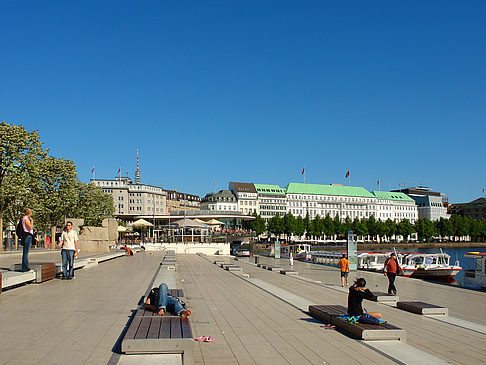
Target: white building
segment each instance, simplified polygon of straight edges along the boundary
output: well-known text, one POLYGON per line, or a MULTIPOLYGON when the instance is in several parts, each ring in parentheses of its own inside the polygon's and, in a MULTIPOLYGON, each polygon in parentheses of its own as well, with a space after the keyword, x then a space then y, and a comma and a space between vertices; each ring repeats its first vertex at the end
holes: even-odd
POLYGON ((439 192, 435 192, 428 188, 420 186, 415 187, 410 187, 399 191, 407 195, 416 202, 418 209, 418 217, 421 219, 426 218, 432 221, 438 220, 441 218, 449 219, 451 215, 447 214, 447 209, 444 205, 445 194, 439 192))
POLYGON ((229 188, 233 193, 237 200, 238 206, 237 210, 241 213, 250 215, 254 213, 259 214, 258 201, 258 196, 257 192, 253 183, 229 182, 229 188))
POLYGON ((200 206, 201 210, 217 211, 228 212, 238 212, 238 203, 236 197, 231 190, 221 190, 217 193, 208 193, 205 197, 201 199, 200 206))
POLYGON ((261 217, 267 221, 275 215, 284 216, 287 211, 287 200, 285 190, 280 187, 276 185, 260 184, 253 184, 258 195, 258 210, 261 217))
POLYGON ((122 218, 133 217, 143 215, 163 215, 167 213, 166 206, 167 193, 160 187, 142 184, 133 184, 131 180, 127 177, 118 177, 114 180, 106 179, 92 179, 91 182, 100 187, 104 192, 112 195, 115 208, 114 216, 122 218))
POLYGON ((376 198, 376 210, 375 219, 385 221, 388 219, 394 220, 398 222, 404 219, 408 219, 413 224, 418 219, 419 215, 415 201, 402 192, 393 192, 373 191, 372 193, 376 198))

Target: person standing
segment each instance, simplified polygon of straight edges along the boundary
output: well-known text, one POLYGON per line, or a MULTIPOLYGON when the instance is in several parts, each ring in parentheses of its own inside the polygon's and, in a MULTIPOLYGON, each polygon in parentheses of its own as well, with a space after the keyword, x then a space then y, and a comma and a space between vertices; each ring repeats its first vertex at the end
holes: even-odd
POLYGON ((22 220, 23 237, 21 239, 21 244, 23 244, 22 267, 22 272, 29 272, 34 271, 29 268, 28 261, 28 257, 31 245, 32 245, 33 231, 33 227, 32 210, 27 207, 24 211, 24 216, 22 220))
POLYGON ((294 262, 292 251, 290 251, 289 259, 290 263, 290 266, 294 267, 293 266, 293 260, 294 262))
POLYGON ((387 276, 389 283, 388 290, 388 294, 392 295, 396 295, 397 291, 395 286, 394 283, 396 277, 400 270, 402 270, 400 266, 396 257, 396 255, 393 251, 385 262, 384 267, 384 275, 387 276))
POLYGON ((77 233, 73 229, 71 220, 66 223, 66 230, 62 232, 61 239, 61 249, 62 263, 63 279, 70 280, 74 278, 74 266, 73 268, 74 260, 74 256, 75 252, 79 252, 78 245, 78 237, 77 233))
POLYGON ((348 277, 350 268, 349 267, 349 262, 345 254, 343 254, 341 259, 339 260, 338 265, 340 267, 341 271, 341 281, 342 287, 347 286, 349 285, 349 281, 348 277))

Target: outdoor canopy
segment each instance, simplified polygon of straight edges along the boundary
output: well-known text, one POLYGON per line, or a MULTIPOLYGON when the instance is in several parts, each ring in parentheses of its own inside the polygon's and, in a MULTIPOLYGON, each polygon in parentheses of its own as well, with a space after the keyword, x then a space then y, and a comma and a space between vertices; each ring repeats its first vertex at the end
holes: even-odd
POLYGON ((190 219, 183 219, 173 222, 178 225, 180 227, 203 227, 207 225, 204 223, 200 223, 194 220, 190 219))
POLYGON ((132 226, 135 227, 152 227, 153 225, 153 224, 143 219, 138 219, 140 220, 135 221, 132 226))

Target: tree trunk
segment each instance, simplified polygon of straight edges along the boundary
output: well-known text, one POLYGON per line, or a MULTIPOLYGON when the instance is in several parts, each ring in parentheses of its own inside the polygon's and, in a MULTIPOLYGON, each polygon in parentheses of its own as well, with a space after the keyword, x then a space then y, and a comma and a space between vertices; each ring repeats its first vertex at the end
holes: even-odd
POLYGON ((56 241, 56 226, 52 226, 51 229, 51 247, 49 248, 54 249, 55 249, 56 241))
POLYGON ((3 214, 0 214, 0 252, 3 252, 3 214))

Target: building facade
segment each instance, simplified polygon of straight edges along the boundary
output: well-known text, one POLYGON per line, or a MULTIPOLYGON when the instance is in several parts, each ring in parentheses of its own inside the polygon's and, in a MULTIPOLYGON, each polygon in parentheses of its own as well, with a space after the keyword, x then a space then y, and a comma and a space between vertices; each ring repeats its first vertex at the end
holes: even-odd
POLYGON ((235 196, 237 200, 238 204, 238 211, 241 213, 250 215, 255 213, 259 215, 258 202, 258 196, 257 192, 253 183, 229 182, 229 190, 231 190, 235 196))
POLYGON ((180 192, 176 190, 169 190, 163 189, 167 194, 167 212, 186 211, 191 211, 200 210, 200 206, 201 198, 196 195, 185 193, 180 192))
POLYGON ((373 191, 372 193, 376 199, 376 210, 375 219, 385 221, 389 219, 397 221, 400 221, 407 218, 413 225, 418 218, 418 211, 417 206, 414 200, 405 194, 400 192, 395 192, 373 191))
POLYGON ((162 215, 167 214, 167 193, 160 187, 143 184, 135 184, 127 177, 118 177, 113 180, 107 179, 92 179, 91 182, 98 186, 106 193, 112 195, 115 208, 114 217, 125 218, 134 217, 142 215, 162 215))
POLYGON ((451 204, 449 211, 450 214, 454 214, 462 216, 469 216, 474 219, 486 219, 486 198, 479 198, 468 203, 451 204))
POLYGON ((287 211, 287 200, 285 190, 280 187, 276 185, 260 184, 253 184, 257 193, 258 199, 258 211, 262 218, 268 222, 269 219, 276 215, 284 216, 287 211))
POLYGON ((231 190, 221 190, 217 193, 208 193, 205 197, 201 199, 200 206, 201 210, 215 211, 230 212, 238 212, 238 202, 236 197, 231 190))
POLYGON ((391 192, 400 192, 405 194, 416 202, 418 209, 418 217, 421 219, 426 218, 432 221, 438 220, 442 218, 448 219, 451 216, 447 213, 447 209, 444 205, 445 194, 433 191, 429 188, 419 186, 398 190, 394 190, 391 192))

